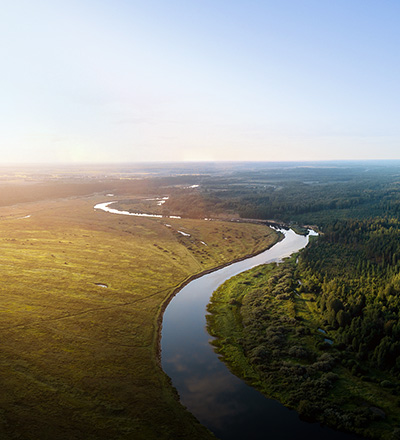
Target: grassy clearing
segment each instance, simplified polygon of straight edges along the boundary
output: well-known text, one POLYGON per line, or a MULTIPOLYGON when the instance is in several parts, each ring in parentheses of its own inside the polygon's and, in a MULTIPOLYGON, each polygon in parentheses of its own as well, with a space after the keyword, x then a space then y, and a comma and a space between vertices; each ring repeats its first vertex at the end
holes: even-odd
POLYGON ((191 275, 267 247, 277 238, 266 226, 183 220, 168 220, 169 228, 164 220, 117 216, 92 209, 94 204, 105 200, 91 197, 29 203, 2 208, 0 215, 0 339, 1 343, 0 370, 2 389, 0 397, 0 437, 6 439, 138 439, 207 438, 211 436, 178 402, 172 388, 157 362, 158 319, 162 305, 176 287, 191 275), (180 234, 178 230, 185 231, 191 237, 180 234), (95 284, 106 284, 107 289, 95 284))

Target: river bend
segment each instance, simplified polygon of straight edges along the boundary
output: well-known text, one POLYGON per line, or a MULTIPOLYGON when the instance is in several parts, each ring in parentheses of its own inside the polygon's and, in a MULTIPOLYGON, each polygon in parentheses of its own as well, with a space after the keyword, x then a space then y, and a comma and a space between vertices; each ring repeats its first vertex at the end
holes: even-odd
POLYGON ((161 343, 162 355, 162 367, 171 379, 180 396, 181 401, 198 420, 223 440, 257 440, 261 439, 278 440, 306 439, 311 440, 354 440, 360 438, 350 434, 338 432, 315 423, 311 424, 300 420, 296 412, 288 409, 278 402, 267 398, 231 373, 227 367, 219 359, 210 343, 211 337, 206 330, 206 307, 213 292, 225 281, 233 276, 260 264, 278 262, 308 245, 308 237, 295 234, 292 230, 283 231, 285 238, 263 253, 205 275, 190 282, 173 298, 164 312, 161 343))

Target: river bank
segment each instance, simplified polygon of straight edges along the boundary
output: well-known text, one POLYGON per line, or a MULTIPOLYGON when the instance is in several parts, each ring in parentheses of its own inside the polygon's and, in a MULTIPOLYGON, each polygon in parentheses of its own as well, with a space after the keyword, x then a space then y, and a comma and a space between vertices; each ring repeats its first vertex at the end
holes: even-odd
MULTIPOLYGON (((234 220, 230 219, 220 219, 212 221, 242 223, 248 223, 262 225, 270 228, 273 232, 266 242, 266 246, 256 252, 246 254, 242 256, 192 275, 182 281, 162 303, 156 321, 157 335, 155 339, 155 343, 158 363, 161 367, 161 349, 162 323, 165 310, 173 298, 187 285, 191 282, 203 276, 219 270, 241 261, 243 261, 261 254, 283 239, 284 235, 276 229, 279 224, 278 222, 270 222, 268 227, 265 221, 246 219, 234 220)), ((164 218, 181 220, 181 217, 173 215, 165 216, 159 214, 147 213, 135 213, 128 211, 123 211, 108 207, 119 201, 106 201, 108 202, 97 203, 94 207, 95 210, 100 210, 109 213, 118 215, 138 217, 158 219, 164 218)), ((164 225, 170 228, 172 225, 164 225)), ((190 234, 183 234, 186 235, 190 237, 190 234)), ((212 219, 206 219, 209 221, 212 219)))
MULTIPOLYGON (((213 342, 216 351, 234 374, 246 381, 264 394, 278 400, 287 406, 296 410, 306 420, 321 422, 336 429, 352 432, 370 438, 391 439, 393 427, 389 422, 387 414, 369 397, 368 388, 376 388, 375 384, 366 384, 343 367, 344 362, 343 353, 334 345, 326 341, 327 333, 319 327, 320 322, 309 310, 310 296, 296 293, 298 275, 294 258, 280 266, 272 265, 263 266, 239 275, 225 283, 213 295, 208 308, 210 314, 207 318, 209 332, 216 338, 213 342)), ((388 391, 386 398, 389 402, 392 397, 388 391)))
POLYGON ((241 257, 235 259, 229 262, 225 263, 219 265, 190 276, 175 288, 173 291, 165 300, 161 305, 157 321, 157 325, 158 333, 156 345, 157 347, 157 358, 161 367, 162 347, 161 349, 162 331, 162 327, 164 314, 166 309, 175 296, 186 286, 193 281, 206 275, 212 273, 239 262, 244 261, 261 254, 273 246, 284 238, 284 234, 277 232, 276 240, 271 242, 266 248, 254 253, 245 255, 241 257))

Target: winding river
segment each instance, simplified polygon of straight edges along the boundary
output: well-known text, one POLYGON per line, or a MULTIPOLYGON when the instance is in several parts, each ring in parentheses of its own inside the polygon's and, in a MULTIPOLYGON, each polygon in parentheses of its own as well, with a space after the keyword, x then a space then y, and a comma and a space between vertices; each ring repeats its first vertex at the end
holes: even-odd
MULTIPOLYGON (((231 277, 260 264, 276 262, 307 246, 309 238, 283 229, 284 239, 262 253, 201 276, 183 287, 171 301, 164 312, 161 344, 163 369, 171 379, 180 396, 181 401, 198 420, 222 440, 262 440, 303 440, 360 440, 360 437, 335 431, 315 423, 308 423, 300 420, 296 412, 288 409, 278 402, 267 398, 231 373, 224 363, 219 360, 210 343, 211 338, 206 329, 206 307, 212 294, 218 286, 231 277)), ((110 202, 96 205, 94 209, 99 209, 115 214, 160 217, 152 214, 134 214, 109 208, 110 202)))
POLYGON ((291 230, 282 232, 286 235, 284 239, 263 253, 223 268, 194 280, 185 286, 171 301, 164 314, 163 321, 161 346, 162 352, 162 367, 171 379, 180 396, 181 401, 198 420, 222 440, 254 440, 258 439, 281 440, 303 439, 312 440, 355 440, 361 437, 335 431, 316 423, 308 423, 301 420, 296 412, 288 409, 278 402, 267 398, 231 373, 227 367, 219 359, 209 342, 211 338, 206 329, 206 307, 212 294, 216 288, 229 278, 253 267, 264 263, 277 262, 306 246, 309 238, 298 235, 291 230))

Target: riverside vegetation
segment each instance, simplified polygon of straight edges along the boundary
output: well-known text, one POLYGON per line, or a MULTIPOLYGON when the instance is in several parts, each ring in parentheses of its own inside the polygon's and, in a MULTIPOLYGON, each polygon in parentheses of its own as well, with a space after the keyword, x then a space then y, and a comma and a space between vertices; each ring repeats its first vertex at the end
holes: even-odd
POLYGON ((2 392, 0 396, 0 438, 5 439, 166 439, 179 438, 204 439, 213 437, 180 404, 175 393, 157 360, 159 319, 163 305, 179 285, 192 275, 266 248, 276 240, 276 233, 263 225, 172 219, 152 219, 118 216, 92 209, 96 203, 107 201, 106 193, 157 195, 153 186, 138 181, 114 180, 84 183, 66 182, 58 179, 54 182, 4 185, 2 191, 0 221, 0 275, 1 279, 0 324, 2 392), (14 187, 18 204, 11 204, 14 187), (179 230, 191 235, 181 235, 179 230))
POLYGON ((290 407, 296 409, 303 418, 310 421, 317 420, 335 428, 356 432, 370 438, 398 438, 397 428, 399 421, 399 377, 392 369, 379 369, 374 361, 364 362, 353 346, 338 342, 340 330, 330 326, 318 309, 312 293, 295 294, 293 289, 298 286, 298 274, 295 261, 291 260, 281 265, 268 265, 256 268, 228 281, 216 291, 209 306, 208 327, 210 333, 216 338, 213 342, 217 351, 235 374, 244 379, 269 397, 275 398, 290 407))

